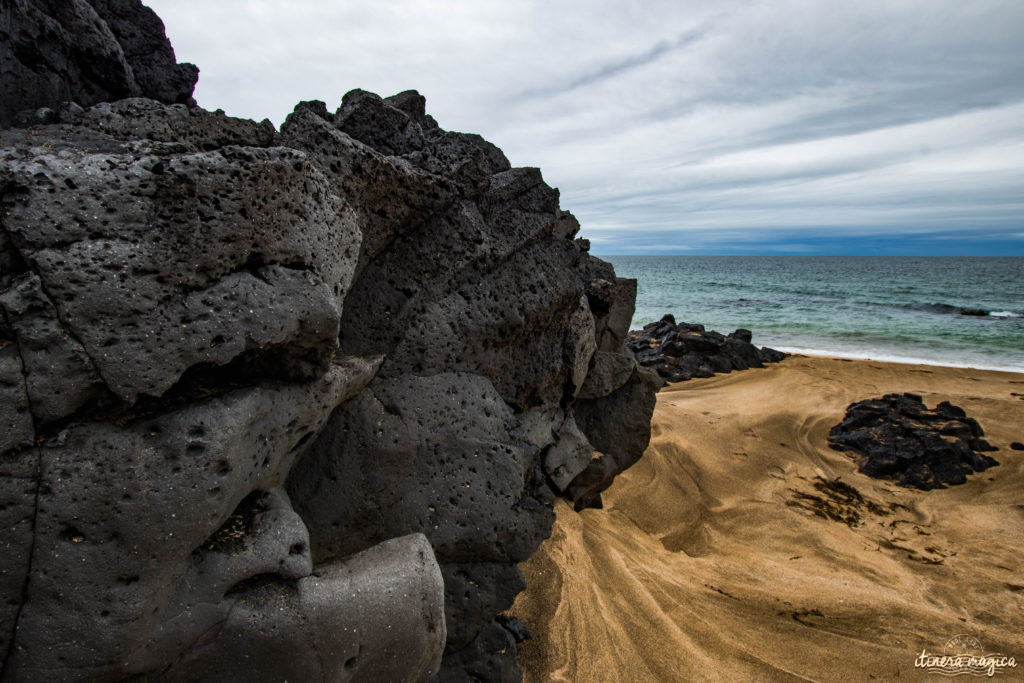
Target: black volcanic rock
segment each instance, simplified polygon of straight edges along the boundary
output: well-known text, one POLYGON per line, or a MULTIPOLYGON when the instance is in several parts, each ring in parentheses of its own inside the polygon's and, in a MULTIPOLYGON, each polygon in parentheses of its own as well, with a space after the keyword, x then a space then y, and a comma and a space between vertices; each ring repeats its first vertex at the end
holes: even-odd
POLYGON ((323 680, 518 679, 516 624, 498 618, 524 586, 517 567, 550 532, 555 494, 585 505, 644 452, 658 381, 623 348, 637 286, 588 253, 578 224, 535 168, 512 168, 500 150, 478 136, 444 131, 425 111, 424 98, 413 90, 388 98, 353 90, 334 114, 320 101, 301 102, 280 129, 188 106, 195 68, 175 64, 158 18, 136 0, 22 0, 2 5, 4 126, 23 108, 35 109, 20 128, 0 128, 0 514, 5 552, 0 558, 0 680, 323 680))
POLYGON ((517 643, 524 642, 532 637, 524 623, 519 619, 515 617, 506 615, 500 615, 497 619, 498 623, 500 624, 510 632, 517 643))
POLYGON ((980 452, 997 450, 981 438, 984 434, 977 421, 966 416, 962 409, 947 402, 939 403, 934 410, 929 410, 918 395, 911 394, 888 394, 880 398, 864 400, 850 405, 842 422, 829 432, 829 443, 834 449, 850 451, 857 457, 859 470, 872 477, 891 479, 904 486, 927 490, 966 482, 966 475, 997 465, 998 461, 980 452))
POLYGON ((166 103, 194 104, 191 98, 199 70, 192 64, 177 64, 162 23, 154 12, 137 0, 9 0, 0 4, 0 66, 0 127, 9 126, 20 112, 30 113, 43 108, 50 110, 31 117, 29 121, 45 122, 62 102, 71 101, 83 106, 131 97, 146 97, 166 103))
POLYGON ((614 477, 635 463, 641 457, 649 442, 650 434, 650 422, 655 406, 655 394, 663 383, 655 373, 645 368, 636 367, 627 382, 606 396, 595 399, 578 400, 574 409, 577 423, 588 440, 601 455, 593 459, 569 485, 566 493, 576 504, 577 509, 588 506, 597 499, 598 494, 610 485, 614 477))
POLYGON ((758 348, 751 344, 752 332, 741 328, 726 336, 714 331, 706 331, 702 324, 676 323, 672 314, 667 314, 659 321, 647 325, 641 330, 629 331, 627 347, 634 352, 640 365, 656 371, 663 380, 673 382, 683 381, 696 377, 709 377, 716 373, 724 373, 756 367, 762 367, 766 363, 778 362, 785 358, 785 353, 765 347, 758 348))
POLYGON ((99 16, 108 26, 119 44, 139 90, 139 96, 170 104, 193 104, 192 95, 200 70, 193 64, 177 64, 171 44, 165 36, 163 23, 157 15, 139 0, 88 0, 99 16))

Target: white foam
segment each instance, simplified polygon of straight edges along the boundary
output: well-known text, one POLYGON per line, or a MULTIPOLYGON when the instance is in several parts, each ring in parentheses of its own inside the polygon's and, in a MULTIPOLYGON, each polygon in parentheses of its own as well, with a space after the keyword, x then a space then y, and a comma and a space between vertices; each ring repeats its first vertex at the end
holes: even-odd
POLYGON ((834 351, 799 347, 773 346, 772 348, 788 353, 819 357, 842 358, 856 360, 872 360, 881 362, 972 369, 1001 371, 1005 372, 1024 373, 1024 366, 1010 365, 1001 366, 984 364, 971 361, 947 361, 884 353, 852 351, 834 351))
POLYGON ((1015 318, 1022 317, 1022 315, 1018 313, 1010 311, 994 311, 989 313, 989 317, 1010 318, 1015 318))

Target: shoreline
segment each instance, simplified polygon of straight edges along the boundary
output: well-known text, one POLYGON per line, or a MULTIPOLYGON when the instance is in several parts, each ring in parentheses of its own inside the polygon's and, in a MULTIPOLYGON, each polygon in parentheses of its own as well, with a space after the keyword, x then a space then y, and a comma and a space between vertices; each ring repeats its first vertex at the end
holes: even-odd
POLYGON ((559 503, 552 535, 521 568, 528 585, 510 611, 524 622, 534 638, 521 644, 524 681, 778 680, 927 679, 927 672, 914 666, 922 651, 942 653, 948 640, 967 633, 990 652, 999 652, 1024 665, 1024 637, 1019 628, 1024 592, 1017 568, 1024 527, 1024 452, 1010 450, 1009 443, 1024 440, 1024 373, 800 354, 764 367, 671 384, 659 392, 648 451, 604 492, 605 509, 576 511, 559 503), (902 391, 920 394, 929 408, 946 399, 979 421, 1000 465, 969 476, 966 484, 924 492, 860 474, 852 457, 827 446, 827 434, 850 402, 902 391), (815 501, 846 506, 856 521, 847 525, 815 514, 815 501), (833 500, 818 485, 838 479, 856 490, 862 502, 833 500))
POLYGON ((845 353, 799 347, 777 346, 771 347, 795 357, 799 356, 847 361, 867 361, 887 363, 897 365, 924 366, 930 367, 963 369, 1024 375, 1024 368, 988 366, 960 363, 953 361, 943 362, 930 359, 902 356, 892 356, 884 354, 859 354, 855 352, 845 353))

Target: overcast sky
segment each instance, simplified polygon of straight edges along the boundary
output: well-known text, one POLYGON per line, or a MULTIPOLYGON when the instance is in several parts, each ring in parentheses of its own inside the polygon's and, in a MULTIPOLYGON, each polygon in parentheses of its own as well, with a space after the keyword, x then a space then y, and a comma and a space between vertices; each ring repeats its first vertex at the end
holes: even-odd
POLYGON ((201 70, 196 97, 202 107, 280 124, 298 100, 322 99, 333 111, 346 91, 357 87, 387 95, 414 88, 427 97, 427 109, 445 129, 479 133, 501 147, 515 166, 540 166, 547 182, 561 190, 562 206, 576 213, 596 253, 809 253, 1024 254, 1024 3, 1020 0, 839 0, 790 1, 452 0, 144 0, 162 16, 179 60, 196 63, 201 70))

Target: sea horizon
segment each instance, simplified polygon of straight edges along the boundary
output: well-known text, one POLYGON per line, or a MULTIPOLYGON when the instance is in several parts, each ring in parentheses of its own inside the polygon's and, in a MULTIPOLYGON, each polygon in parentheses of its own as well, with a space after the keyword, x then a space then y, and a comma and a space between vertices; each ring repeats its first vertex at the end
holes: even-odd
POLYGON ((669 312, 680 322, 699 323, 724 334, 743 327, 753 332, 755 344, 799 354, 1024 373, 1024 256, 947 256, 718 254, 696 255, 674 254, 601 254, 601 258, 615 265, 617 276, 638 279, 637 307, 630 327, 635 330, 669 312))

